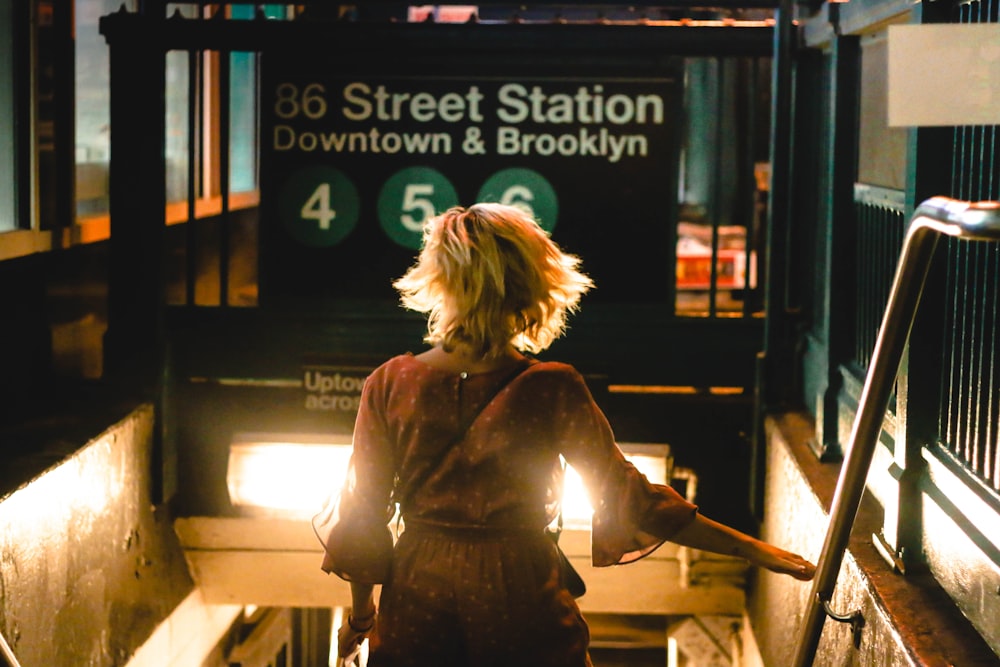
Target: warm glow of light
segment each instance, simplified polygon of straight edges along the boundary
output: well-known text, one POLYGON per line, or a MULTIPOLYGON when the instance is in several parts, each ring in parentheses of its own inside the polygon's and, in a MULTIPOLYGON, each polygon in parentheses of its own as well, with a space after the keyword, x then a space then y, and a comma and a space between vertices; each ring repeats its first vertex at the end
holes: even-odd
POLYGON ((694 394, 698 393, 698 389, 692 386, 641 385, 609 385, 607 390, 611 393, 650 394, 694 394))
MULTIPOLYGON (((251 513, 310 516, 316 513, 342 485, 352 449, 349 436, 341 436, 340 441, 308 435, 237 435, 230 447, 227 482, 231 502, 251 513)), ((669 445, 663 444, 621 443, 621 447, 626 456, 652 483, 668 484, 672 476, 672 462, 669 445)), ((579 474, 567 464, 562 503, 564 527, 588 531, 593 511, 579 474)))
POLYGON ((649 385, 609 385, 607 390, 611 393, 636 394, 661 394, 692 395, 701 393, 705 391, 713 395, 740 395, 744 393, 744 387, 712 386, 705 389, 689 386, 649 385))
POLYGON ((330 644, 328 667, 339 667, 338 634, 339 629, 346 617, 345 608, 341 606, 336 606, 333 611, 331 627, 330 644))
POLYGON ((227 474, 227 484, 231 502, 237 506, 256 508, 258 512, 271 513, 313 514, 321 508, 326 500, 342 486, 352 449, 350 436, 335 436, 320 438, 308 435, 285 436, 237 436, 231 444, 227 474))
MULTIPOLYGON (((593 511, 580 476, 571 466, 567 464, 564 482, 562 508, 564 527, 580 530, 589 530, 593 511)), ((621 448, 630 462, 653 483, 669 484, 670 453, 669 455, 669 445, 622 443, 621 448)))
POLYGON ((108 509, 114 506, 128 487, 127 471, 120 467, 110 468, 106 474, 94 474, 105 467, 108 461, 115 460, 115 434, 108 434, 65 459, 33 480, 4 498, 0 506, 0 535, 16 541, 19 550, 35 558, 44 559, 57 535, 62 535, 69 524, 82 535, 96 531, 95 526, 107 521, 108 509))

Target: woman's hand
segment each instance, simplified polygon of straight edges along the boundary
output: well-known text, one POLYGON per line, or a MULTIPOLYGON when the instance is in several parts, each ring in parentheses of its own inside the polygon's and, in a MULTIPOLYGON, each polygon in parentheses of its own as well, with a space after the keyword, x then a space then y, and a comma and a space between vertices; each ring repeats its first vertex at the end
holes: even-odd
POLYGON ((338 656, 342 658, 351 658, 357 653, 362 642, 367 638, 374 626, 375 620, 374 610, 368 618, 354 619, 350 613, 338 631, 338 656))
POLYGON ((745 557, 753 564, 780 574, 786 574, 800 580, 807 581, 814 577, 816 569, 815 565, 798 554, 786 551, 769 543, 753 539, 753 543, 745 557))

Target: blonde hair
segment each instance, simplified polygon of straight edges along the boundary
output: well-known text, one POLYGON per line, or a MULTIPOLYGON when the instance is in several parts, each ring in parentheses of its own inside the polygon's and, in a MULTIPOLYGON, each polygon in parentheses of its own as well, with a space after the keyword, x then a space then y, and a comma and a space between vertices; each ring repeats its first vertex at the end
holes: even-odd
POLYGON ((486 357, 497 357, 512 343, 521 350, 533 353, 544 350, 565 331, 567 314, 576 310, 581 296, 594 286, 592 280, 578 270, 580 258, 563 252, 530 215, 516 207, 492 203, 479 203, 467 208, 455 207, 427 221, 423 234, 423 246, 415 264, 392 285, 400 292, 402 305, 428 315, 428 333, 423 340, 450 350, 461 344, 486 357))

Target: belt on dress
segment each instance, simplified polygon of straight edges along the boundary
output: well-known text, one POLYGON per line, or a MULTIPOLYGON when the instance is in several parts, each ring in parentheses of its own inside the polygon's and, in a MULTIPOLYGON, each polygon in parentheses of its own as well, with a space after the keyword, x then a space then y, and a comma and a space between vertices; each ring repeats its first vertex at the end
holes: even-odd
POLYGON ((412 517, 403 517, 402 521, 406 532, 417 534, 437 535, 460 540, 493 540, 513 537, 544 536, 544 531, 540 527, 520 524, 506 525, 482 524, 457 524, 443 523, 412 517))

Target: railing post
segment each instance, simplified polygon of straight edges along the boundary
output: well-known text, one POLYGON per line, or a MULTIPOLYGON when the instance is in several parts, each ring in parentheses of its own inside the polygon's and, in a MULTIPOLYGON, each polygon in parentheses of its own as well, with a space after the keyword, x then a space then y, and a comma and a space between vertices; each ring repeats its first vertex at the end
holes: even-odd
POLYGON ((974 204, 935 197, 918 207, 909 226, 854 422, 848 450, 833 498, 828 529, 819 560, 792 667, 806 667, 813 662, 846 548, 863 493, 889 398, 909 336, 937 242, 942 234, 970 240, 1000 241, 1000 202, 986 202, 974 204))
POLYGON ((865 482, 882 425, 884 415, 926 275, 926 269, 937 241, 937 235, 924 232, 909 234, 900 261, 858 408, 847 453, 832 503, 829 527, 818 564, 809 607, 805 617, 794 663, 795 667, 804 667, 812 663, 826 616, 824 604, 830 602, 856 515, 865 487, 865 482))
POLYGON ((2 667, 20 667, 20 663, 18 661, 11 648, 2 634, 0 634, 0 656, 3 660, 2 667))

